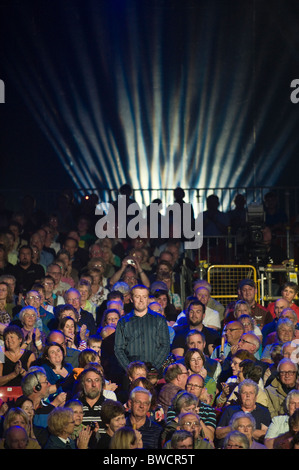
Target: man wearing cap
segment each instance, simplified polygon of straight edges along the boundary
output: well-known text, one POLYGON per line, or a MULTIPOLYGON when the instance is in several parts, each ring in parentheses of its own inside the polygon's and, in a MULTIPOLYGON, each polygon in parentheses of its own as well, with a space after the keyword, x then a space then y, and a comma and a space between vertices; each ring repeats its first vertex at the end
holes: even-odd
MULTIPOLYGON (((265 307, 260 304, 256 302, 256 294, 257 290, 255 282, 251 279, 245 279, 240 282, 238 288, 238 292, 240 299, 246 301, 250 305, 251 309, 251 315, 255 320, 257 326, 261 329, 268 323, 270 323, 273 319, 271 313, 267 311, 265 307)), ((230 321, 234 320, 234 303, 230 304, 225 313, 225 324, 230 321)))

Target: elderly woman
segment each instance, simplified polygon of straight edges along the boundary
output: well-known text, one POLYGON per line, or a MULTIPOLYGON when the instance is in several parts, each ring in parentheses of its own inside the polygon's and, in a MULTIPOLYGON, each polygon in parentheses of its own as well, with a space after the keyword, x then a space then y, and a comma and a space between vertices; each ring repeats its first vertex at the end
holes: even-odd
POLYGON ((224 440, 222 449, 248 449, 250 448, 250 444, 248 439, 246 435, 236 430, 235 431, 231 431, 226 437, 224 440))
POLYGON ((238 431, 241 433, 245 434, 248 439, 250 445, 249 449, 266 449, 266 446, 257 442, 253 437, 253 435, 256 429, 256 422, 253 416, 249 413, 245 413, 242 411, 236 413, 233 415, 229 424, 233 431, 238 431))
MULTIPOLYGON (((282 345, 287 342, 294 340, 296 336, 296 329, 294 323, 288 318, 280 318, 277 323, 276 333, 277 339, 277 343, 282 345)), ((271 357, 271 351, 273 343, 266 345, 263 351, 261 358, 262 362, 267 362, 273 364, 271 357)))
POLYGON ((51 411, 48 417, 48 427, 50 434, 49 439, 44 449, 87 449, 89 440, 91 435, 91 431, 89 427, 81 430, 76 441, 71 438, 75 427, 75 422, 73 410, 71 408, 63 407, 57 407, 51 411))
POLYGON ((197 412, 198 400, 196 396, 184 390, 177 393, 172 400, 171 405, 167 411, 166 424, 161 436, 162 442, 164 443, 170 439, 174 431, 177 429, 179 417, 180 414, 192 411, 193 412, 197 412))
POLYGON ((15 325, 12 325, 5 328, 3 335, 5 347, 4 356, 4 362, 0 364, 0 386, 20 386, 22 378, 26 373, 32 363, 35 359, 35 356, 32 352, 22 348, 22 344, 24 343, 24 337, 21 328, 15 325))
POLYGON ((213 404, 216 394, 216 383, 214 379, 208 375, 207 371, 204 366, 206 361, 206 357, 202 351, 196 348, 191 348, 187 350, 184 356, 185 364, 188 370, 189 374, 197 374, 201 375, 204 379, 204 385, 206 388, 209 395, 211 395, 211 400, 209 404, 213 404))
MULTIPOLYGON (((28 436, 30 436, 30 420, 28 416, 25 411, 18 407, 10 408, 6 414, 3 423, 3 428, 4 434, 11 426, 20 426, 26 430, 28 436)), ((25 449, 42 449, 36 438, 28 437, 27 443, 25 449)), ((5 449, 4 444, 5 440, 1 438, 0 443, 0 449, 5 449)))
POLYGON ((273 449, 274 444, 276 438, 290 431, 289 419, 299 407, 299 390, 291 390, 288 394, 285 400, 285 414, 279 415, 273 417, 265 436, 265 444, 268 449, 273 449))
POLYGON ((91 301, 90 299, 92 295, 92 290, 91 283, 90 283, 85 279, 81 279, 78 283, 76 288, 77 288, 81 295, 81 308, 89 312, 93 315, 93 316, 96 321, 96 304, 91 301))
POLYGON ((22 347, 34 353, 37 358, 39 354, 42 351, 46 341, 46 337, 45 333, 39 330, 39 328, 35 328, 36 321, 38 317, 38 313, 35 307, 31 306, 26 306, 21 310, 19 314, 19 318, 22 324, 22 330, 24 337, 24 341, 22 347))

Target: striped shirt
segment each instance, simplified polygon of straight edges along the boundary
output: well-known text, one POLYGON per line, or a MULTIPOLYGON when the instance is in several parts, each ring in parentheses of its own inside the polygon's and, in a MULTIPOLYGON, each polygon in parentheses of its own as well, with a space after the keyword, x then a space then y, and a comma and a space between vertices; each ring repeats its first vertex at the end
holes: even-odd
MULTIPOLYGON (((215 429, 217 424, 216 417, 216 412, 214 408, 210 405, 204 402, 200 401, 199 404, 199 410, 198 414, 200 418, 204 423, 207 426, 209 426, 215 429)), ((167 423, 171 422, 176 416, 176 414, 172 407, 170 407, 167 412, 167 423)))
POLYGON ((101 416, 101 411, 102 405, 105 400, 105 396, 101 395, 95 404, 91 407, 86 400, 85 397, 81 397, 80 400, 83 406, 83 418, 82 422, 85 426, 93 422, 97 422, 99 425, 99 433, 105 433, 106 429, 102 421, 101 416))
POLYGON ((168 326, 165 317, 157 313, 150 310, 143 316, 137 316, 133 311, 124 316, 118 321, 115 336, 115 346, 114 348, 115 354, 121 366, 126 369, 129 363, 135 361, 149 362, 159 370, 170 352, 170 340, 168 326))

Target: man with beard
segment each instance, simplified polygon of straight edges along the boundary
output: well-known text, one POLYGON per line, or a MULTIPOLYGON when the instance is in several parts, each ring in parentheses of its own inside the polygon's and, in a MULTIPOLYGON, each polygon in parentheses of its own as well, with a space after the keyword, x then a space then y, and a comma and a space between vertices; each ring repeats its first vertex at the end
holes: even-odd
POLYGON ((17 294, 29 291, 34 283, 38 280, 42 279, 45 274, 44 268, 39 264, 34 264, 32 261, 32 247, 24 245, 20 248, 19 253, 19 260, 17 264, 11 268, 10 274, 14 275, 16 279, 16 294, 17 294))
POLYGON ((105 434, 106 430, 102 421, 101 414, 102 405, 106 398, 103 395, 104 379, 100 371, 95 367, 91 366, 82 371, 79 377, 81 390, 78 397, 83 406, 83 418, 82 423, 85 425, 95 424, 95 430, 101 434, 105 434))
POLYGON ((120 318, 117 324, 115 336, 115 346, 114 348, 115 354, 124 371, 131 362, 138 361, 149 363, 159 371, 170 352, 170 342, 168 326, 165 317, 153 311, 148 308, 149 300, 149 291, 147 287, 143 285, 136 285, 131 289, 134 309, 126 315, 120 318))
POLYGON ((205 305, 201 301, 197 300, 190 303, 187 309, 186 314, 187 324, 175 327, 174 328, 176 333, 172 345, 172 352, 175 356, 179 357, 183 357, 188 348, 186 344, 186 338, 190 330, 197 330, 203 333, 205 340, 204 354, 208 356, 212 354, 214 347, 220 344, 221 337, 219 332, 211 328, 204 326, 203 321, 205 317, 205 305))

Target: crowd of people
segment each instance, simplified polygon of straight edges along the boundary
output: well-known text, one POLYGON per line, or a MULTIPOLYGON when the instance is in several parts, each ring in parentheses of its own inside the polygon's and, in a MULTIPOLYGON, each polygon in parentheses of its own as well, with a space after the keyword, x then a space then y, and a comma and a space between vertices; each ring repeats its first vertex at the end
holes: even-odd
MULTIPOLYGON (((172 238, 155 240, 148 238, 98 238, 94 232, 95 219, 87 200, 76 214, 64 195, 57 210, 41 220, 30 198, 19 213, 9 214, 0 235, 0 394, 0 449, 299 449, 299 393, 298 368, 299 308, 296 303, 298 292, 298 284, 284 279, 279 286, 279 298, 265 306, 258 302, 256 283, 251 279, 241 279, 236 287, 236 300, 224 306, 213 297, 213 285, 196 275, 196 258, 188 260, 193 276, 192 284, 185 286, 188 295, 182 296, 182 265, 186 265, 184 241, 172 238), (13 390, 13 398, 4 395, 7 389, 13 390)), ((211 217, 204 222, 220 227, 211 217)))

